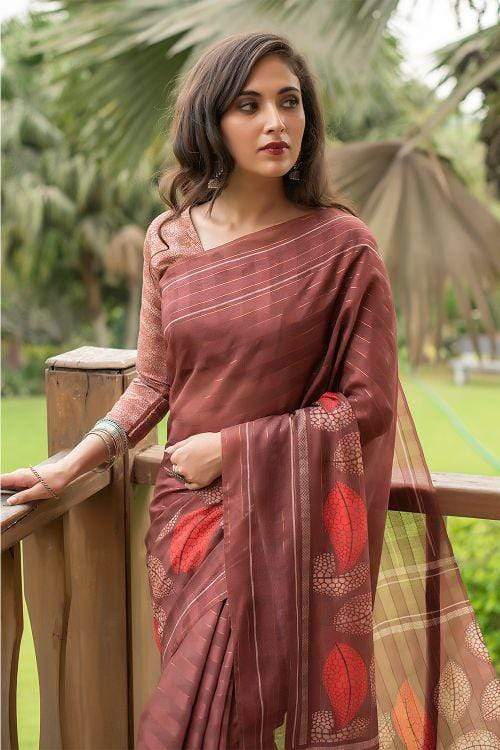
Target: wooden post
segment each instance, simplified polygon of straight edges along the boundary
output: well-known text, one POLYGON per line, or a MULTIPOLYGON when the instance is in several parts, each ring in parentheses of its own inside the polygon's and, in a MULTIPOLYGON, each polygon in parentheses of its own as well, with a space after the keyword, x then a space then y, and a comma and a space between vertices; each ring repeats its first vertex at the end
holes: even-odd
POLYGON ((18 750, 17 713, 17 680, 20 645, 23 631, 23 613, 20 546, 17 542, 10 548, 4 551, 1 558, 1 578, 2 590, 1 594, 2 616, 1 650, 2 666, 2 711, 1 746, 3 750, 18 750))
MULTIPOLYGON (((41 704, 40 719, 40 748, 106 750, 134 748, 134 718, 131 645, 130 476, 125 476, 123 457, 112 467, 110 484, 92 497, 69 510, 64 516, 46 525, 23 541, 25 588, 39 670, 41 704)), ((46 382, 48 445, 49 454, 75 446, 91 426, 112 407, 135 375, 136 351, 85 346, 47 359, 46 382)), ((156 428, 134 448, 133 454, 158 441, 156 428)))

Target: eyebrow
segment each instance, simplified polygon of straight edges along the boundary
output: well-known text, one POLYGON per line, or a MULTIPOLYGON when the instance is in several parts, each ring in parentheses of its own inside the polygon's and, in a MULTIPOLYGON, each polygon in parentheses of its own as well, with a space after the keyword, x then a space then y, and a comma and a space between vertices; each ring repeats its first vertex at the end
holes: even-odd
MULTIPOLYGON (((252 90, 247 89, 238 94, 237 98, 246 95, 262 96, 259 92, 252 90)), ((277 93, 280 94, 290 91, 295 91, 300 93, 299 89, 293 86, 282 87, 277 93)))

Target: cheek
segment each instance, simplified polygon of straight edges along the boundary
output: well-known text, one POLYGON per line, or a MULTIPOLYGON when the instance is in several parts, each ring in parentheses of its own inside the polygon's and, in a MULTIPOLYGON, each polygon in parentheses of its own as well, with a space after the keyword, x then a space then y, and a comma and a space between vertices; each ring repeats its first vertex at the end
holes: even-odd
POLYGON ((300 112, 290 113, 286 120, 288 129, 295 134, 303 134, 305 127, 305 113, 301 110, 300 112))
POLYGON ((246 118, 242 116, 228 114, 221 121, 221 131, 226 145, 235 160, 239 162, 255 158, 255 151, 258 146, 261 129, 259 124, 256 118, 246 118))

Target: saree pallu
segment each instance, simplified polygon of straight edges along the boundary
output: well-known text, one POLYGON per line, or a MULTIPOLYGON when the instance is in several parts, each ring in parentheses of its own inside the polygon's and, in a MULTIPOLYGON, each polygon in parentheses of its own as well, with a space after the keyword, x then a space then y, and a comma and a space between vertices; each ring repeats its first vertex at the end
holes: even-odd
POLYGON ((235 677, 244 748, 267 748, 264 739, 268 726, 279 726, 286 710, 285 748, 384 748, 472 750, 499 748, 500 686, 457 566, 420 448, 402 388, 399 383, 398 413, 407 416, 398 418, 392 497, 404 511, 386 511, 387 494, 381 485, 372 493, 369 473, 382 474, 380 449, 367 458, 352 409, 342 393, 325 393, 317 405, 285 417, 260 420, 224 431, 224 494, 232 499, 225 507, 227 537, 227 575, 231 622, 236 633, 235 677))
MULTIPOLYGON (((395 312, 387 274, 373 237, 360 220, 334 208, 248 235, 207 252, 180 256, 161 276, 163 324, 171 360, 169 445, 198 432, 221 430, 223 474, 202 490, 190 491, 173 474, 167 453, 162 461, 150 509, 151 525, 145 539, 153 612, 153 631, 161 657, 161 680, 141 714, 137 750, 275 750, 274 731, 286 722, 285 750, 322 748, 435 750, 500 749, 499 685, 453 554, 419 440, 398 376, 395 312), (388 510, 390 491, 399 510, 388 510)), ((185 217, 167 235, 172 248, 177 231, 193 231, 185 217)))

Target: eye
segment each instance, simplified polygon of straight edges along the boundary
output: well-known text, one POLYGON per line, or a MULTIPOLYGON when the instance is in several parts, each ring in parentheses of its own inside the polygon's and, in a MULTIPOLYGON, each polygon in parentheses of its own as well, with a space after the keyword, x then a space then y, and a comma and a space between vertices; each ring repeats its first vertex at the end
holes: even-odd
MULTIPOLYGON (((240 105, 239 107, 242 111, 251 112, 255 111, 253 107, 257 107, 257 103, 254 101, 247 101, 240 105), (250 107, 250 109, 245 109, 246 107, 250 107)), ((292 96, 283 101, 283 105, 284 104, 291 101, 293 106, 286 108, 295 108, 299 104, 299 100, 296 96, 292 96)))
POLYGON ((243 111, 251 111, 253 110, 243 109, 249 105, 256 105, 256 102, 250 101, 242 104, 239 108, 243 111))

